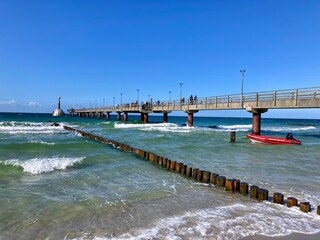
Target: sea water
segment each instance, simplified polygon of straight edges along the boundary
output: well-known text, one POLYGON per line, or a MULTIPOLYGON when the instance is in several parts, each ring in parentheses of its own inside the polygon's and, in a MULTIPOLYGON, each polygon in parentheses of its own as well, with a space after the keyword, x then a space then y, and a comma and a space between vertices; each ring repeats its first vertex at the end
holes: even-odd
POLYGON ((262 134, 283 137, 290 131, 296 139, 302 140, 302 145, 278 145, 253 144, 245 137, 252 127, 250 118, 234 118, 194 117, 194 127, 186 127, 186 117, 169 117, 169 123, 162 123, 162 116, 149 116, 150 124, 143 124, 140 120, 140 116, 129 116, 128 123, 118 122, 113 115, 110 120, 104 120, 70 117, 54 118, 46 114, 18 114, 0 113, 0 239, 238 239, 255 234, 271 236, 283 236, 295 232, 312 234, 320 231, 320 217, 316 212, 316 208, 320 203, 320 169, 319 165, 320 153, 320 120, 279 119, 262 119, 262 134), (287 196, 295 197, 301 201, 308 201, 312 206, 311 213, 303 213, 297 207, 289 208, 283 205, 274 204, 269 201, 261 202, 212 186, 195 182, 178 174, 163 169, 130 153, 126 153, 107 145, 84 138, 75 133, 64 130, 63 125, 69 126, 157 154, 193 167, 218 173, 229 178, 236 178, 269 190, 269 198, 275 192, 280 192, 287 196), (230 130, 237 131, 236 143, 229 143, 230 130), (56 127, 54 122, 60 123, 56 127))

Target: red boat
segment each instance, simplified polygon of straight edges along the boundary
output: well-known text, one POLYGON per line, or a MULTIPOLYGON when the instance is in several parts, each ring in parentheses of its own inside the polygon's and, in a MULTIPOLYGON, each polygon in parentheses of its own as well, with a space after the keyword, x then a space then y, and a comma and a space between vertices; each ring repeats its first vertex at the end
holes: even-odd
POLYGON ((259 135, 253 134, 247 134, 246 136, 253 142, 265 143, 270 144, 301 144, 301 141, 294 139, 291 134, 288 134, 286 138, 272 137, 259 135))

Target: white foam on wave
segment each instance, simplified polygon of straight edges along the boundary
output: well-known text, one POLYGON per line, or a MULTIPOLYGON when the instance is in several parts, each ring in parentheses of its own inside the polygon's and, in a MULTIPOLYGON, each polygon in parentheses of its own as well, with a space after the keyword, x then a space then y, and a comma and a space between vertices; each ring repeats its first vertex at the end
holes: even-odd
POLYGON ((51 143, 43 141, 31 141, 31 143, 39 144, 46 145, 55 145, 55 143, 51 143))
POLYGON ((207 239, 234 240, 256 234, 264 235, 272 237, 289 235, 294 232, 309 234, 314 234, 320 232, 320 218, 314 215, 302 213, 299 209, 263 202, 249 205, 241 204, 236 204, 229 206, 219 207, 212 209, 207 209, 190 212, 178 216, 162 219, 152 224, 151 228, 137 229, 111 238, 99 237, 93 238, 97 240, 108 239, 116 239, 120 240, 125 239, 207 239))
POLYGON ((252 129, 252 124, 247 124, 243 125, 219 125, 217 130, 220 131, 218 130, 227 131, 231 131, 229 130, 236 131, 248 131, 252 129))
POLYGON ((265 127, 261 129, 267 131, 280 132, 292 132, 303 131, 307 131, 316 129, 316 127, 312 126, 308 126, 304 127, 265 127))
POLYGON ((164 123, 144 124, 131 124, 119 123, 115 123, 114 127, 120 129, 137 129, 145 131, 152 131, 171 132, 179 132, 186 133, 190 132, 195 129, 194 127, 182 126, 172 123, 164 123))
POLYGON ((22 167, 25 172, 28 172, 32 174, 39 174, 49 172, 51 172, 55 170, 62 170, 75 164, 76 163, 80 162, 85 158, 83 157, 76 158, 58 157, 54 157, 50 158, 37 158, 26 160, 13 159, 0 161, 1 164, 22 167))
POLYGON ((58 131, 63 131, 63 123, 58 126, 53 126, 53 125, 49 123, 39 122, 40 123, 32 122, 18 122, 12 121, 10 122, 1 122, 0 126, 0 130, 2 133, 13 134, 50 134, 54 133, 58 131))

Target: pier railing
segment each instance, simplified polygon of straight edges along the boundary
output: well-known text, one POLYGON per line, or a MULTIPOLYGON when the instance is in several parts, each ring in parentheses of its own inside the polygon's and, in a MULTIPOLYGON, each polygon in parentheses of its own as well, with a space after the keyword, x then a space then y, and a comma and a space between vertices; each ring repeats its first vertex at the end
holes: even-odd
POLYGON ((232 110, 248 108, 320 108, 320 87, 312 87, 308 88, 291 89, 244 93, 243 95, 239 94, 226 95, 209 97, 193 98, 177 100, 135 103, 129 103, 113 106, 109 106, 97 108, 88 108, 74 109, 74 112, 167 112, 183 110, 183 111, 194 110, 225 110, 229 109, 232 110))

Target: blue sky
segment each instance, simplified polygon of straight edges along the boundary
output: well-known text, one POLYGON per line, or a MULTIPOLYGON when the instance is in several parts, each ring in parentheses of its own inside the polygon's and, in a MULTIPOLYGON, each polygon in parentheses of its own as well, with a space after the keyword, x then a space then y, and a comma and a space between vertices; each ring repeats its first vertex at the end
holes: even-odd
MULTIPOLYGON (((244 92, 310 87, 319 86, 320 72, 320 1, 316 0, 250 0, 224 1, 220 0, 202 1, 138 1, 121 0, 107 1, 57 0, 53 1, 39 0, 0 0, 0 112, 51 112, 56 108, 57 96, 61 95, 63 109, 77 105, 102 104, 104 99, 106 105, 112 105, 114 96, 118 104, 120 101, 120 93, 123 93, 123 102, 136 101, 138 88, 141 101, 147 100, 149 94, 155 100, 167 100, 172 90, 171 99, 178 99, 180 92, 179 82, 183 82, 183 95, 187 97, 193 94, 203 97, 240 93, 240 69, 245 68, 244 92)), ((277 111, 271 110, 264 116, 275 117, 302 117, 319 118, 320 110, 277 111)), ((211 111, 196 115, 221 116, 251 116, 244 111, 211 111)))

